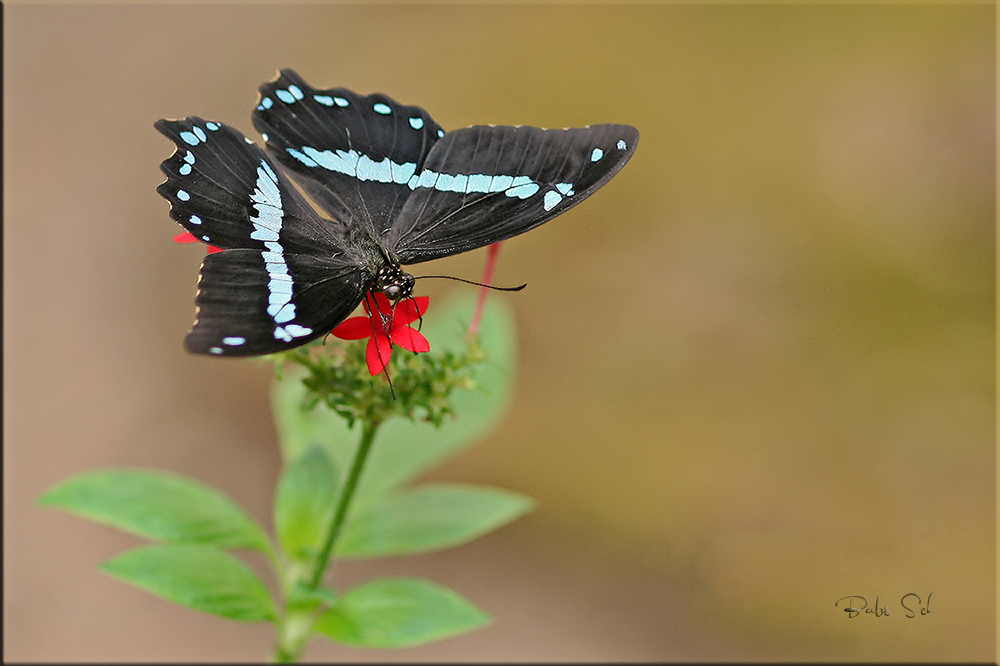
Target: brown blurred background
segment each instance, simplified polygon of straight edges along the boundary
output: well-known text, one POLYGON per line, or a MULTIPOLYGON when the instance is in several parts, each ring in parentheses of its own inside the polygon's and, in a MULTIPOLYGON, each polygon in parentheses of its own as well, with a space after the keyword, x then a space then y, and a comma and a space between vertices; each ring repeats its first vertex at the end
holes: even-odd
MULTIPOLYGON (((177 470, 221 487, 266 524, 279 461, 268 398, 270 372, 254 363, 192 357, 183 352, 201 249, 174 245, 158 165, 173 149, 151 126, 156 119, 194 114, 228 123, 256 138, 249 120, 258 85, 290 66, 316 87, 342 86, 423 106, 447 129, 479 123, 575 126, 604 122, 631 123, 642 132, 638 153, 622 173, 585 204, 504 246, 496 281, 531 286, 513 297, 521 344, 518 380, 510 412, 492 436, 436 472, 434 478, 502 485, 537 497, 534 514, 470 546, 433 555, 349 564, 341 580, 360 581, 381 575, 422 575, 452 586, 496 617, 490 628, 439 644, 401 652, 358 651, 315 640, 306 655, 313 660, 993 660, 995 656, 995 356, 995 9, 991 6, 112 6, 5 6, 4 363, 4 657, 9 660, 257 660, 270 655, 272 633, 266 625, 239 625, 162 602, 98 573, 97 564, 139 540, 32 503, 44 489, 83 470, 125 465, 177 470), (891 616, 849 618, 834 603, 852 593, 889 606, 891 616), (907 619, 899 601, 905 593, 933 594, 932 615, 907 619)), ((433 271, 477 279, 484 252, 437 261, 433 271)))

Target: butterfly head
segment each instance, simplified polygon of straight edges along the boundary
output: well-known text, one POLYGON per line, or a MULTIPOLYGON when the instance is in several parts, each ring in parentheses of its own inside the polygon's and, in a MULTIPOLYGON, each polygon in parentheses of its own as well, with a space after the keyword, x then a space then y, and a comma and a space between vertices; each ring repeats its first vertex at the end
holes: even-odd
POLYGON ((376 276, 375 283, 373 290, 383 292, 389 300, 394 301, 407 298, 411 295, 414 284, 414 277, 403 271, 399 266, 387 265, 381 268, 376 276))

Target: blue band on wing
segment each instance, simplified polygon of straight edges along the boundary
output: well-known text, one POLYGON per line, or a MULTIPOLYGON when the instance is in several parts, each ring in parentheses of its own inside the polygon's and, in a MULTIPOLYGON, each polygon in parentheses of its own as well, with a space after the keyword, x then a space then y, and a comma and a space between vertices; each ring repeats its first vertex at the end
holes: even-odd
POLYGON ((412 190, 427 188, 445 192, 470 193, 495 193, 504 192, 507 196, 525 199, 537 193, 541 187, 526 175, 454 174, 439 173, 427 168, 416 174, 417 165, 413 162, 397 163, 386 157, 378 161, 353 150, 322 151, 306 146, 301 149, 287 148, 288 154, 309 168, 319 167, 365 181, 405 184, 412 190))
MULTIPOLYGON (((283 216, 283 211, 277 175, 263 159, 257 170, 256 188, 251 197, 258 216, 249 218, 254 228, 250 238, 263 241, 267 249, 260 252, 269 278, 267 285, 268 293, 268 303, 267 312, 276 324, 273 332, 275 338, 289 342, 294 338, 311 334, 313 329, 290 323, 295 317, 295 306, 292 302, 293 283, 279 238, 283 216)), ((224 340, 227 345, 242 344, 224 340)))

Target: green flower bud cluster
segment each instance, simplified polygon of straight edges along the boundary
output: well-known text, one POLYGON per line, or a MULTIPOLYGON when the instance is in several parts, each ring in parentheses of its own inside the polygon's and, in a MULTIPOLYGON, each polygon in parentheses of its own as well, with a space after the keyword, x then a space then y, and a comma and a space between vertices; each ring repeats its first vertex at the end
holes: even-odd
POLYGON ((318 342, 271 356, 279 376, 285 363, 300 365, 309 372, 302 382, 307 391, 305 408, 310 409, 321 401, 341 416, 352 426, 357 420, 377 426, 392 416, 404 416, 412 420, 422 419, 440 427, 445 416, 453 413, 451 395, 455 388, 476 389, 475 367, 487 358, 477 336, 469 336, 464 349, 458 353, 448 350, 416 354, 395 348, 385 372, 375 377, 370 375, 366 361, 366 340, 344 341, 328 344, 318 342))

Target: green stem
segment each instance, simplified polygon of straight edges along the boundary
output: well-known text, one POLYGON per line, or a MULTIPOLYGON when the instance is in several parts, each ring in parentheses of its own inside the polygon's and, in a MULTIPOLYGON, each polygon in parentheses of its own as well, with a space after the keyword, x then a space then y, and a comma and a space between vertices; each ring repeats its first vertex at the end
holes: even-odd
MULTIPOLYGON (((317 559, 308 587, 313 591, 318 588, 331 558, 334 546, 342 530, 348 511, 373 443, 379 423, 363 422, 361 437, 348 475, 338 499, 334 515, 326 535, 322 549, 317 559)), ((278 639, 274 655, 274 663, 293 663, 297 661, 311 634, 311 630, 314 620, 314 608, 286 608, 285 615, 277 625, 278 639)))
POLYGON ((316 561, 316 565, 309 586, 313 590, 319 586, 330 559, 334 545, 341 532, 347 513, 373 442, 379 424, 365 421, 363 424, 361 438, 353 459, 351 468, 339 498, 333 519, 329 529, 322 549, 316 561))
POLYGON ((274 657, 274 663, 296 663, 310 636, 313 620, 311 611, 288 611, 282 621, 277 627, 279 635, 274 657))

